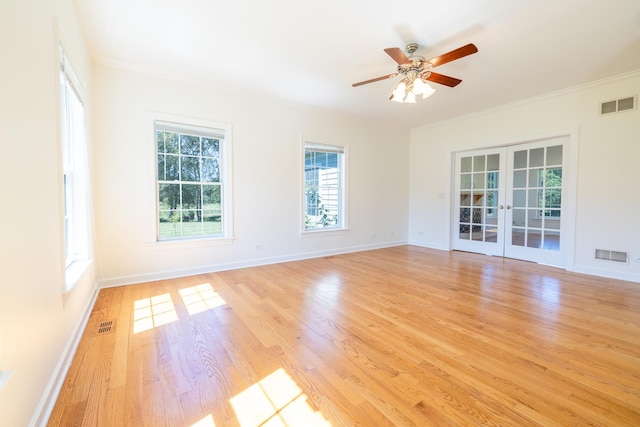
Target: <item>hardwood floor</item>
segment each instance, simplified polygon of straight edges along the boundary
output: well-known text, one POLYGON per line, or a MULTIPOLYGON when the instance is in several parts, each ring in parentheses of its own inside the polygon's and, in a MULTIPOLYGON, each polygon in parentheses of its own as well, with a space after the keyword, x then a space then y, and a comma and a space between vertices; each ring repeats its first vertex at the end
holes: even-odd
POLYGON ((604 279, 518 261, 457 252, 450 253, 409 246, 391 248, 203 275, 102 290, 48 424, 52 426, 255 426, 262 425, 403 426, 492 425, 511 426, 636 426, 640 425, 640 284, 604 279))

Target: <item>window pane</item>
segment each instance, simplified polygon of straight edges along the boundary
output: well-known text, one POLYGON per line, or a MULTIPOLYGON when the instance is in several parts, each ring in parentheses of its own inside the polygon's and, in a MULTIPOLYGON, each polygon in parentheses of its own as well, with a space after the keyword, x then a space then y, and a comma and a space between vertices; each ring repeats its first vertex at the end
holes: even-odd
POLYGON ((182 197, 182 209, 188 209, 199 208, 201 205, 201 185, 197 184, 183 184, 181 193, 182 197))
POLYGON ((512 231, 512 245, 517 246, 524 246, 525 234, 525 230, 521 228, 514 228, 512 231))
POLYGON ((542 169, 530 169, 529 172, 529 182, 528 186, 531 187, 542 187, 543 184, 542 179, 543 175, 542 174, 542 169))
POLYGON ((157 145, 158 153, 178 154, 178 135, 172 132, 156 131, 157 145))
POLYGON ((473 161, 473 167, 474 172, 480 172, 485 171, 485 157, 486 156, 483 155, 479 156, 474 156, 473 161))
POLYGON ((496 191, 487 191, 486 194, 486 206, 491 207, 497 207, 498 205, 498 192, 496 191))
POLYGON ((198 157, 185 156, 181 156, 181 175, 182 181, 200 181, 200 166, 198 157))
POLYGON ((461 189, 470 189, 471 187, 471 174, 462 174, 460 177, 461 184, 460 185, 461 189))
POLYGON ((518 151, 514 153, 514 167, 515 169, 519 169, 526 168, 527 166, 527 152, 528 151, 524 150, 522 151, 518 151))
POLYGON ((159 210, 176 210, 180 205, 180 184, 159 184, 159 210))
POLYGON ((546 162, 547 166, 562 165, 562 145, 557 146, 547 147, 546 162))
POLYGON ((182 134, 180 137, 180 153, 183 155, 187 155, 200 156, 200 137, 196 136, 182 134))
POLYGON ((472 208, 472 223, 479 224, 481 224, 483 215, 482 214, 482 209, 478 208, 474 208, 473 210, 472 208))
POLYGON ((514 188, 525 188, 526 186, 526 179, 527 173, 526 169, 521 171, 514 171, 514 182, 513 184, 514 188))
POLYGON ((179 213, 174 211, 159 211, 159 238, 164 239, 176 238, 181 236, 181 232, 182 228, 179 213))
POLYGON ((471 157, 463 157, 461 160, 461 172, 471 172, 472 161, 471 157))
POLYGON ((165 172, 166 174, 165 167, 165 158, 166 156, 160 153, 157 157, 158 162, 157 163, 158 176, 158 180, 165 180, 165 172))
POLYGON ((471 193, 469 192, 461 192, 460 195, 460 205, 463 206, 470 206, 471 204, 471 193))
POLYGON ((551 168, 546 170, 545 181, 545 187, 562 187, 562 168, 551 168))
POLYGON ((539 149, 534 149, 530 150, 529 168, 530 167, 540 167, 544 166, 544 148, 537 148, 539 149))
POLYGON ((561 195, 562 189, 547 189, 545 192, 545 199, 544 208, 554 208, 558 209, 561 208, 561 195))
POLYGON ((514 208, 519 207, 526 207, 526 190, 514 190, 513 193, 513 206, 514 208))
POLYGON ((473 226, 473 234, 472 239, 476 241, 483 241, 484 239, 483 233, 484 227, 482 226, 473 226))
POLYGON ((549 210, 551 211, 546 211, 547 215, 544 221, 544 228, 548 230, 559 230, 561 222, 560 215, 560 210, 549 210))
POLYGON ((529 190, 528 193, 528 207, 533 208, 541 207, 542 197, 542 190, 539 190, 535 189, 533 190, 529 190))
POLYGON ((498 188, 499 184, 499 172, 488 172, 487 175, 487 186, 486 188, 490 189, 494 189, 498 188))
POLYGON ((525 246, 532 248, 542 248, 542 232, 539 230, 527 230, 527 245, 525 246))
POLYGON ((560 231, 544 231, 544 241, 543 248, 549 250, 560 251, 560 231))
POLYGON ((217 185, 204 185, 203 188, 203 209, 214 210, 220 211, 221 200, 221 196, 220 192, 221 188, 217 185))
POLYGON ((512 217, 512 221, 514 226, 525 226, 525 214, 526 210, 524 209, 513 209, 512 217))
POLYGON ((460 223, 470 223, 471 210, 468 208, 461 208, 460 211, 460 223))
POLYGON ((217 157, 219 156, 219 151, 220 143, 219 139, 207 138, 202 138, 202 156, 217 157))
POLYGON ((528 209, 527 212, 527 226, 533 228, 542 228, 542 217, 540 214, 540 209, 528 209))
POLYGON ((463 240, 469 240, 470 238, 470 225, 466 224, 461 224, 459 228, 459 238, 463 240))
POLYGON ((220 211, 210 210, 203 210, 203 225, 202 223, 203 230, 203 234, 208 235, 222 235, 222 224, 221 219, 222 217, 220 211))
POLYGON ((217 158, 202 158, 202 182, 220 182, 220 176, 219 163, 217 158))
POLYGON ((492 155, 488 155, 487 158, 487 171, 498 171, 499 169, 499 161, 500 155, 498 154, 494 154, 492 155))
POLYGON ((473 176, 473 184, 472 188, 477 189, 481 189, 485 188, 485 174, 483 173, 474 173, 473 176))
POLYGON ((175 155, 165 155, 165 171, 164 180, 169 181, 175 181, 179 180, 180 176, 179 167, 179 156, 175 155))

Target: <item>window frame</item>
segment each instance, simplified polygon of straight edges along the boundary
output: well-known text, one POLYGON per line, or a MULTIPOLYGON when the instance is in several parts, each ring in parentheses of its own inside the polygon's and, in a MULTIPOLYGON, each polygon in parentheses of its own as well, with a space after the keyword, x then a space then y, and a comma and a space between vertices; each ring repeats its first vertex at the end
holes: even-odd
POLYGON ((147 242, 157 247, 189 246, 196 247, 230 243, 233 239, 233 211, 232 188, 232 127, 230 123, 221 122, 176 115, 153 112, 147 112, 148 126, 151 132, 149 138, 153 144, 150 157, 150 169, 149 173, 152 181, 149 203, 152 220, 147 232, 147 242), (156 124, 159 122, 170 124, 176 128, 188 129, 204 129, 221 132, 225 136, 220 140, 219 157, 220 172, 221 222, 221 235, 190 236, 165 239, 160 239, 160 222, 158 164, 158 152, 156 136, 156 124))
POLYGON ((300 232, 302 237, 309 237, 323 235, 342 234, 348 230, 348 184, 347 180, 348 174, 348 145, 343 145, 332 143, 322 143, 316 142, 310 139, 301 138, 300 194, 300 205, 301 209, 300 224, 300 232), (307 204, 306 183, 307 185, 306 168, 306 153, 310 150, 315 151, 319 152, 336 153, 340 155, 338 161, 338 167, 340 174, 339 180, 338 217, 337 225, 333 226, 308 228, 306 227, 307 204))
POLYGON ((88 155, 87 123, 83 89, 61 42, 59 42, 58 49, 59 67, 58 71, 59 129, 60 188, 62 231, 62 245, 64 276, 63 293, 70 293, 92 263, 92 252, 90 182, 88 155))

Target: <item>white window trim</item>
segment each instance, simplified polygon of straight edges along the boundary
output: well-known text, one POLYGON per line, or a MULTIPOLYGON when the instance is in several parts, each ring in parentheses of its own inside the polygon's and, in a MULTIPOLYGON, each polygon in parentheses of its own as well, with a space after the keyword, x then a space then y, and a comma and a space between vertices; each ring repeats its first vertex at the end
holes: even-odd
POLYGON ((334 143, 320 143, 313 139, 302 137, 300 145, 300 187, 299 191, 300 203, 300 235, 302 238, 313 237, 323 237, 337 235, 344 235, 349 231, 348 222, 348 178, 349 146, 346 144, 343 145, 334 143), (342 172, 342 191, 340 203, 341 217, 341 226, 337 227, 332 227, 312 229, 306 229, 305 224, 306 205, 305 190, 305 153, 307 146, 329 149, 333 148, 343 153, 342 172))
POLYGON ((146 112, 148 150, 146 156, 149 160, 145 175, 149 177, 147 209, 149 213, 148 225, 145 233, 147 245, 155 250, 160 249, 172 250, 178 247, 203 247, 227 245, 233 241, 233 207, 232 156, 233 140, 232 125, 229 123, 152 111, 146 112), (174 123, 180 125, 219 129, 224 130, 225 136, 220 158, 223 165, 221 179, 223 183, 222 188, 222 199, 224 200, 222 208, 223 221, 222 236, 211 236, 164 240, 158 240, 157 228, 158 224, 157 193, 157 149, 155 141, 155 125, 156 121, 174 123))
MULTIPOLYGON (((83 171, 75 171, 84 177, 84 188, 76 189, 73 196, 81 200, 72 206, 73 215, 80 219, 76 220, 75 227, 80 227, 85 229, 87 241, 80 242, 79 256, 69 262, 66 256, 66 224, 64 194, 65 194, 64 181, 60 185, 60 197, 62 201, 61 216, 64 222, 62 230, 62 252, 65 256, 63 262, 64 281, 62 289, 63 295, 69 295, 91 266, 93 262, 92 256, 91 195, 90 175, 87 155, 88 147, 86 120, 86 112, 84 108, 84 91, 79 79, 75 73, 61 40, 58 41, 57 57, 58 65, 57 70, 58 82, 61 78, 60 74, 64 75, 65 83, 75 94, 79 102, 83 107, 84 133, 83 140, 84 146, 80 148, 80 156, 85 158, 80 162, 85 164, 79 164, 77 159, 78 153, 71 153, 72 162, 83 171)), ((59 150, 60 177, 64 176, 66 172, 64 164, 63 155, 70 155, 65 153, 62 147, 64 138, 69 138, 62 133, 70 131, 62 123, 63 118, 68 116, 62 110, 63 94, 58 83, 57 89, 59 112, 58 118, 59 132, 59 150)), ((80 147, 71 147, 74 151, 80 147)))

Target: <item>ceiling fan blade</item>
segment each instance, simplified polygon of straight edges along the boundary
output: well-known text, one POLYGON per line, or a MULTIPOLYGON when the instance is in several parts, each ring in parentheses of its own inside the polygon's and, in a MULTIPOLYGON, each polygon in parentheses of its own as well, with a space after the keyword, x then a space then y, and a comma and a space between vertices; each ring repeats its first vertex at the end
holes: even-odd
POLYGON ((403 64, 408 64, 411 62, 400 48, 395 47, 393 48, 385 48, 384 51, 395 60, 398 64, 402 65, 403 64))
POLYGON ((452 77, 432 72, 426 79, 426 80, 451 87, 457 86, 462 80, 452 77))
POLYGON ((478 52, 477 47, 473 44, 468 44, 464 46, 444 54, 428 60, 434 67, 456 60, 474 53, 478 52))
POLYGON ((393 73, 388 75, 375 78, 359 82, 352 84, 352 87, 356 87, 367 84, 387 79, 392 78, 398 76, 398 73, 393 73))

